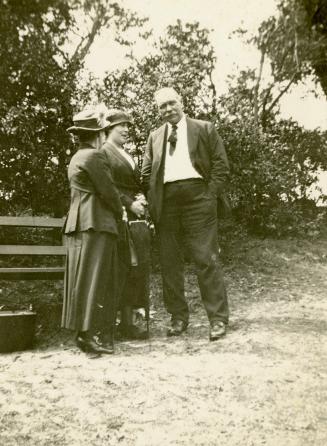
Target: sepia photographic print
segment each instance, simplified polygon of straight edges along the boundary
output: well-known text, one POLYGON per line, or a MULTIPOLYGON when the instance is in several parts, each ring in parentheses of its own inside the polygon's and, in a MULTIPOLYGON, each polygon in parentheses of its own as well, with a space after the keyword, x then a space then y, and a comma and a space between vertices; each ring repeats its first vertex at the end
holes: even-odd
POLYGON ((0 446, 325 446, 327 442, 327 81, 327 0, 0 0, 0 446))

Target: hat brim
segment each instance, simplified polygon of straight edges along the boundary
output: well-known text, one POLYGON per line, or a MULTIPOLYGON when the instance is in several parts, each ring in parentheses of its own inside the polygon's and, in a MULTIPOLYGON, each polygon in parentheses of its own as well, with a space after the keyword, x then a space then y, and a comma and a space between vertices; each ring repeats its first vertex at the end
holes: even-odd
POLYGON ((130 125, 133 125, 134 123, 133 121, 125 119, 124 119, 111 123, 109 121, 109 123, 108 127, 110 128, 123 123, 126 123, 130 125))
POLYGON ((73 133, 86 132, 95 133, 106 129, 110 126, 109 122, 106 126, 97 129, 91 128, 75 126, 72 126, 66 129, 68 132, 73 133))

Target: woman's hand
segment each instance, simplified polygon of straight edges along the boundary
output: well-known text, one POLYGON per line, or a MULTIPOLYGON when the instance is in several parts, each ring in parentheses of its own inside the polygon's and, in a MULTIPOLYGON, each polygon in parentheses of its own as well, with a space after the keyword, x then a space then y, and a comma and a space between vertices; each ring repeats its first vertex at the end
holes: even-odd
POLYGON ((146 205, 148 204, 146 199, 144 195, 145 194, 140 193, 135 196, 135 200, 141 202, 144 206, 148 206, 146 205))
POLYGON ((139 219, 143 214, 144 216, 145 210, 144 205, 142 201, 140 200, 136 200, 131 204, 130 209, 131 213, 132 211, 139 219))

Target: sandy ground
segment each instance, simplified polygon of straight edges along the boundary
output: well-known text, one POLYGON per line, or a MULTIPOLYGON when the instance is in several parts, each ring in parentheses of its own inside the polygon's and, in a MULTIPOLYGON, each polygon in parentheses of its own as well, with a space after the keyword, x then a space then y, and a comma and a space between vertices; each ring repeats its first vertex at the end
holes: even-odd
MULTIPOLYGON (((165 333, 168 319, 157 295, 152 295, 154 316, 151 322, 151 339, 146 342, 118 342, 115 355, 99 357, 84 354, 75 347, 71 336, 65 333, 31 351, 0 355, 0 445, 12 446, 119 445, 154 446, 158 445, 283 446, 325 446, 327 442, 327 319, 326 290, 327 280, 326 241, 310 250, 307 245, 290 249, 282 245, 261 244, 250 248, 239 257, 237 270, 227 262, 226 271, 232 314, 228 335, 218 342, 208 342, 208 324, 200 302, 194 274, 189 273, 187 280, 188 296, 192 312, 189 330, 180 338, 166 338, 165 333)), ((152 294, 159 293, 159 276, 153 274, 152 294)))

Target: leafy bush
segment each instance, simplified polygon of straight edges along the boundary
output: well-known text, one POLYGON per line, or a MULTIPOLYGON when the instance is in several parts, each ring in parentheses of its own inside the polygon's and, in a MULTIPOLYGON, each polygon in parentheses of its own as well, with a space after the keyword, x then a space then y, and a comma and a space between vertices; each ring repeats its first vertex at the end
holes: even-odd
MULTIPOLYGON (((101 84, 91 76, 83 84, 78 81, 86 50, 70 59, 63 51, 63 44, 67 39, 73 21, 72 4, 63 0, 22 1, 19 8, 16 2, 9 0, 2 3, 0 30, 3 45, 0 50, 0 79, 2 87, 0 95, 0 202, 3 214, 19 214, 27 209, 33 214, 48 214, 62 216, 67 208, 69 196, 66 168, 75 147, 65 129, 70 125, 74 107, 89 102, 93 96, 110 106, 124 108, 131 112, 136 124, 132 131, 131 152, 141 161, 149 131, 161 123, 152 97, 155 90, 162 86, 173 85, 182 96, 186 113, 193 117, 213 121, 224 141, 231 165, 230 194, 235 222, 243 226, 244 230, 263 235, 317 234, 322 228, 323 213, 303 204, 308 198, 308 189, 317 181, 317 169, 327 169, 327 134, 319 131, 306 131, 291 120, 280 120, 271 88, 259 90, 258 78, 254 70, 242 71, 230 81, 228 94, 218 98, 212 76, 217 62, 210 40, 210 32, 195 22, 183 25, 180 21, 168 27, 166 34, 153 44, 153 53, 138 61, 131 53, 128 68, 109 73, 101 84), (265 118, 260 117, 260 103, 265 118)), ((139 21, 112 2, 116 27, 138 26, 139 21)), ((98 15, 106 14, 105 2, 86 2, 89 9, 99 5, 98 15)), ((93 42, 86 39, 84 49, 93 42)))

